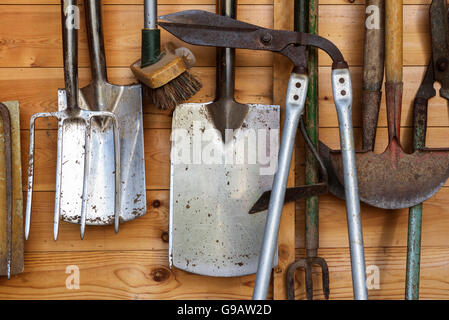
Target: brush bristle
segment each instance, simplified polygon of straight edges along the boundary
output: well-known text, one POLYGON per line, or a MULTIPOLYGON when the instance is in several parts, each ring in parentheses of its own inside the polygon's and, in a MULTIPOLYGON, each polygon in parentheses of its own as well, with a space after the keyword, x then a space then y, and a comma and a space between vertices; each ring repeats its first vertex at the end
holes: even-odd
POLYGON ((168 83, 161 87, 154 89, 150 89, 151 99, 152 103, 160 109, 164 110, 176 107, 178 105, 183 103, 188 100, 194 95, 202 88, 202 84, 197 77, 187 71, 186 71, 168 83))

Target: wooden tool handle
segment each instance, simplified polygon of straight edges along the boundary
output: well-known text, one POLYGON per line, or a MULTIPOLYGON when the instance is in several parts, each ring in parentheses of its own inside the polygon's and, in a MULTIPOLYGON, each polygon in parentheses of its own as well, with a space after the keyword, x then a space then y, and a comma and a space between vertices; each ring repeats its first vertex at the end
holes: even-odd
POLYGON ((385 0, 366 0, 366 11, 364 48, 363 85, 362 116, 363 126, 362 124, 363 136, 362 144, 363 150, 372 150, 374 149, 379 110, 382 95, 381 90, 383 82, 384 70, 385 46, 385 0))
POLYGON ((402 86, 403 38, 403 0, 386 0, 385 9, 386 9, 385 34, 385 53, 386 93, 387 111, 388 131, 390 146, 393 147, 391 141, 396 140, 395 145, 400 145, 400 128, 402 101, 402 86))
POLYGON ((403 0, 386 0, 385 6, 386 10, 386 17, 385 36, 386 34, 385 45, 386 59, 385 63, 386 79, 387 82, 402 82, 403 47, 403 0))

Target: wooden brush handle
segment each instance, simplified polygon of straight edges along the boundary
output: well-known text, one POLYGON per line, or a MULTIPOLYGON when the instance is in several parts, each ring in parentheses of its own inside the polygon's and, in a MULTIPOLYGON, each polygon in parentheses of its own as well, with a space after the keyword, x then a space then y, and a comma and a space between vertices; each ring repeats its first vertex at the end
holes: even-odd
POLYGON ((385 30, 385 51, 386 55, 385 62, 386 85, 387 114, 389 139, 390 143, 396 137, 398 144, 400 140, 400 126, 402 102, 402 73, 403 51, 403 0, 386 0, 385 7, 386 11, 385 30))

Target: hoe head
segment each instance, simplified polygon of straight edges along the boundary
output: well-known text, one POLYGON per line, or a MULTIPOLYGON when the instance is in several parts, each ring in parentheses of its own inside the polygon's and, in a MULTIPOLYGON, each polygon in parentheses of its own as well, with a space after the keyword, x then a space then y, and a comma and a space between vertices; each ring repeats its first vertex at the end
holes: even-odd
MULTIPOLYGON (((372 151, 356 153, 356 159, 360 200, 375 207, 387 209, 397 209, 411 207, 425 201, 433 195, 442 187, 449 176, 449 149, 437 149, 421 148, 410 154, 404 153, 395 137, 382 154, 376 154, 372 151)), ((339 182, 343 185, 343 170, 341 153, 337 151, 330 151, 329 158, 331 166, 329 171, 333 171, 339 182)))

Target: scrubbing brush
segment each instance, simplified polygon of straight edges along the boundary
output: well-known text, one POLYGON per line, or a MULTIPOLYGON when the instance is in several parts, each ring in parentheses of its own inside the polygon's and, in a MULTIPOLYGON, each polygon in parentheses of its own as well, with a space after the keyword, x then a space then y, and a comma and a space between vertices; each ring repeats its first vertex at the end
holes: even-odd
POLYGON ((152 103, 161 109, 168 109, 184 102, 189 99, 201 89, 202 85, 198 78, 188 71, 195 63, 195 59, 191 51, 186 48, 177 48, 171 43, 167 44, 164 51, 161 51, 160 40, 160 31, 157 26, 156 22, 157 12, 157 4, 156 0, 145 0, 145 25, 142 31, 142 40, 141 59, 131 65, 131 69, 136 77, 145 85, 149 88, 149 93, 152 103))

